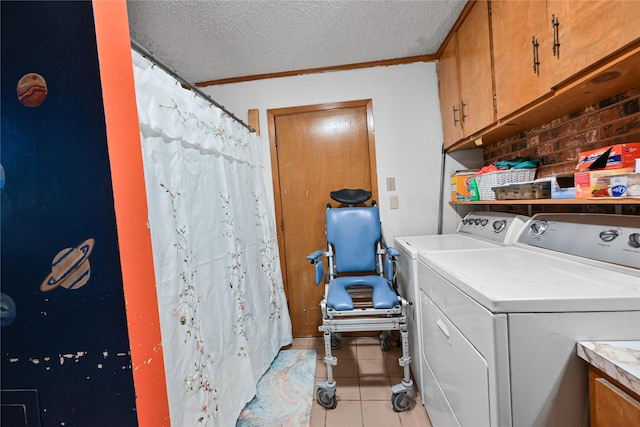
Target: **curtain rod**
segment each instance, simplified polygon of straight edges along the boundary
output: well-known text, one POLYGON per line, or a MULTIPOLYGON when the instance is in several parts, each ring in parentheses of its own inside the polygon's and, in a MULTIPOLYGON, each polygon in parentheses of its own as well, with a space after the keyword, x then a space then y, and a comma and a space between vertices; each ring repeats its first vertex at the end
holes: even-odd
POLYGON ((184 79, 175 71, 160 61, 148 50, 131 38, 131 45, 134 50, 148 59, 154 64, 158 66, 179 82, 201 97, 220 109, 226 114, 238 122, 244 127, 248 129, 251 133, 257 131, 237 117, 198 88, 184 79))

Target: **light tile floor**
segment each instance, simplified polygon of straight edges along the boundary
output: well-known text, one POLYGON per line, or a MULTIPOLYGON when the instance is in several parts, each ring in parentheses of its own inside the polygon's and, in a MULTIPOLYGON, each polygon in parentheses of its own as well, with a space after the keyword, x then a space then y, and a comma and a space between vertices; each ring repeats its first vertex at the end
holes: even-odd
MULTIPOLYGON (((401 355, 401 349, 393 343, 388 351, 381 351, 380 340, 376 337, 343 337, 341 348, 332 352, 339 362, 333 369, 337 385, 337 405, 335 409, 328 410, 318 404, 315 398, 315 386, 311 422, 311 427, 377 427, 432 427, 417 390, 415 394, 415 404, 407 411, 399 413, 394 411, 391 401, 391 386, 400 383, 403 375, 403 370, 398 363, 398 359, 401 355)), ((326 365, 323 360, 324 354, 324 340, 320 338, 295 338, 290 349, 313 349, 317 351, 316 380, 326 380, 327 375, 326 365)))

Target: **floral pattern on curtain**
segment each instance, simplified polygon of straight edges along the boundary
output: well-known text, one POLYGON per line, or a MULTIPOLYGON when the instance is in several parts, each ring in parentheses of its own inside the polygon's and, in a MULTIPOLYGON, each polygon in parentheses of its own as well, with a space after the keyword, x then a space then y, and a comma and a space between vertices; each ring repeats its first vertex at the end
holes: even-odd
POLYGON ((183 87, 172 77, 133 50, 135 84, 140 127, 158 301, 159 308, 171 421, 175 426, 233 426, 246 403, 254 396, 257 382, 267 369, 281 347, 292 342, 291 325, 282 282, 274 220, 269 210, 264 185, 259 141, 257 137, 218 108, 183 87))

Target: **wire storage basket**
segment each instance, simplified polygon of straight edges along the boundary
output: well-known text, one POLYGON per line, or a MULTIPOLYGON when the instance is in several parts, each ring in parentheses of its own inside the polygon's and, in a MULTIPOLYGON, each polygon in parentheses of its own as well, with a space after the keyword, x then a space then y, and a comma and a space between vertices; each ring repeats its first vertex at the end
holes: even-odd
POLYGON ((536 168, 531 169, 513 169, 490 172, 479 175, 475 177, 480 197, 480 200, 496 200, 496 196, 493 187, 514 183, 519 183, 535 180, 536 168))

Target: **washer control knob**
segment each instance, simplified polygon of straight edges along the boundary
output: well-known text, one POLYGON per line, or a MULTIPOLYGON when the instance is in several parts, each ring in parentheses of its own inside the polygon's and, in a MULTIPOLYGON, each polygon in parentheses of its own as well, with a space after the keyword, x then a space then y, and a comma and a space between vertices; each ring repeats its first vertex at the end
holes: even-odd
POLYGON ((610 242, 617 238, 618 237, 620 233, 618 230, 615 230, 611 229, 613 230, 608 230, 600 232, 599 236, 602 241, 606 242, 610 242))
POLYGON ((506 227, 506 220, 502 219, 504 220, 500 220, 494 221, 492 225, 495 233, 499 233, 503 231, 506 227))
POLYGON ((529 235, 534 238, 537 237, 541 236, 547 229, 548 228, 548 224, 546 220, 537 220, 530 225, 529 235))
POLYGON ((633 248, 640 248, 640 233, 633 233, 629 235, 628 245, 633 248))
POLYGON ((488 222, 488 219, 485 218, 481 220, 481 224, 482 226, 486 226, 488 222))

